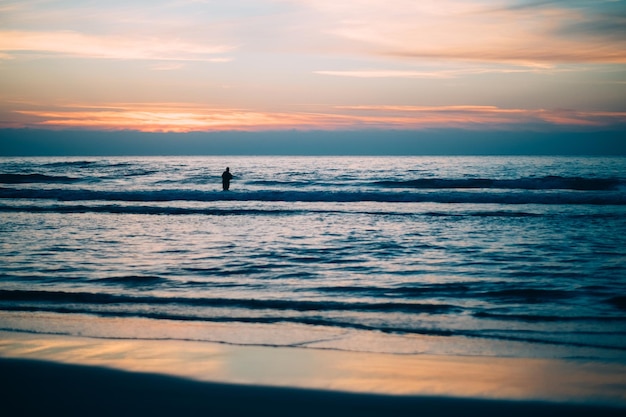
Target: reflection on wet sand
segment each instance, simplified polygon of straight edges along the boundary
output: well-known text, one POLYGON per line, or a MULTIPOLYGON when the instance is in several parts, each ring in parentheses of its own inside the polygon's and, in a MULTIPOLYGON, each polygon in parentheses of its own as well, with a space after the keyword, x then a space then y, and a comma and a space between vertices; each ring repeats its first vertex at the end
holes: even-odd
POLYGON ((309 388, 370 393, 426 395, 481 398, 521 399, 539 399, 563 401, 599 401, 626 405, 626 367, 618 364, 541 359, 377 354, 296 348, 237 346, 200 342, 161 340, 116 340, 0 332, 0 357, 35 359, 75 364, 103 366, 132 371, 168 374, 204 381, 245 384, 309 388))

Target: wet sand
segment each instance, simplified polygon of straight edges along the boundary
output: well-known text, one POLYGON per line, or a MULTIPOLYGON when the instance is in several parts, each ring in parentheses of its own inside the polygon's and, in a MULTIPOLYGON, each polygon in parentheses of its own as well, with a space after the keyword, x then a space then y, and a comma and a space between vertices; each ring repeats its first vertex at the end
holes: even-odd
POLYGON ((169 416, 173 415, 260 416, 353 416, 427 416, 542 415, 622 415, 626 409, 626 373, 620 364, 536 359, 375 354, 292 348, 223 345, 199 342, 141 340, 117 340, 0 332, 0 369, 3 409, 11 411, 6 415, 124 415, 169 416))
POLYGON ((0 372, 2 376, 3 408, 8 415, 99 416, 188 416, 199 415, 230 416, 360 416, 481 416, 489 415, 526 416, 566 415, 571 416, 623 416, 624 409, 586 405, 560 404, 525 401, 512 401, 359 394, 325 391, 197 382, 180 378, 152 374, 127 372, 102 368, 15 359, 0 359, 0 372))

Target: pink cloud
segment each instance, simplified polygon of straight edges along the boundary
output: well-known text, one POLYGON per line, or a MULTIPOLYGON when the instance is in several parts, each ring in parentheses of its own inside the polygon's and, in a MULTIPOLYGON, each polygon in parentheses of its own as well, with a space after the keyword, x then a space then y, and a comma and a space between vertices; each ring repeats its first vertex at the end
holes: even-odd
POLYGON ((332 34, 345 41, 347 47, 372 55, 404 59, 470 61, 533 66, 548 63, 626 63, 626 38, 614 34, 621 21, 619 16, 611 17, 602 4, 569 4, 565 2, 545 2, 526 7, 515 7, 512 2, 500 2, 496 5, 491 0, 443 0, 429 1, 397 0, 391 5, 387 2, 375 0, 349 0, 341 2, 329 0, 291 0, 317 12, 324 23, 325 32, 332 34), (612 27, 613 31, 597 29, 601 27, 612 27))
POLYGON ((4 57, 11 56, 11 53, 17 51, 37 54, 41 53, 103 59, 159 60, 224 62, 229 58, 220 55, 232 51, 235 47, 228 45, 212 45, 198 44, 172 39, 167 39, 156 37, 102 36, 88 35, 73 31, 36 32, 30 31, 0 31, 0 51, 4 57))
POLYGON ((247 130, 252 131, 298 129, 302 130, 381 129, 470 128, 500 128, 508 126, 529 126, 535 124, 578 127, 583 126, 599 127, 626 123, 626 112, 585 112, 572 110, 508 109, 491 106, 475 106, 469 105, 447 106, 336 106, 297 112, 274 112, 243 109, 216 109, 188 104, 171 103, 139 104, 126 103, 99 107, 85 106, 65 106, 48 109, 26 109, 16 111, 22 126, 35 126, 53 128, 75 128, 117 130, 134 130, 152 132, 173 132, 247 130))

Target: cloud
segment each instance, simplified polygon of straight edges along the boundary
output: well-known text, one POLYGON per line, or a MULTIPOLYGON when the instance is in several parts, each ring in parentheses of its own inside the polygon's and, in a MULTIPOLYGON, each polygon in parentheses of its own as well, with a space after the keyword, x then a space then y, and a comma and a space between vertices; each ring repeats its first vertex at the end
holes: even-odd
POLYGON ((326 19, 325 30, 351 44, 353 49, 370 55, 401 59, 473 61, 522 65, 573 63, 626 63, 626 36, 623 30, 625 10, 624 2, 580 2, 550 1, 528 2, 511 1, 499 2, 499 7, 494 9, 494 2, 485 0, 438 0, 428 1, 396 0, 391 7, 388 2, 380 0, 349 0, 341 2, 329 0, 292 0, 315 11, 326 19))
POLYGON ((516 126, 525 122, 546 125, 600 126, 624 122, 621 114, 554 109, 564 107, 623 110, 623 65, 595 65, 626 62, 626 32, 618 29, 624 17, 624 1, 426 0, 245 0, 152 0, 92 2, 26 0, 6 2, 0 8, 0 75, 3 80, 0 104, 0 125, 21 125, 166 131, 249 129, 350 129, 362 127, 412 129, 445 126, 516 126), (332 107, 333 104, 428 104, 483 103, 503 106, 486 108, 332 107), (98 106, 61 106, 62 100, 113 104, 98 106), (15 100, 41 101, 42 106, 24 106, 15 100), (51 65, 32 58, 55 58, 51 65), (231 62, 228 66, 195 64, 231 62), (297 103, 325 104, 306 108, 297 103), (88 59, 120 61, 91 63, 88 59), (151 100, 159 101, 153 106, 144 103, 151 100), (198 103, 171 105, 166 102, 198 103), (144 60, 138 67, 132 60, 144 60))
POLYGON ((541 123, 554 125, 598 127, 614 125, 626 124, 626 112, 586 111, 563 109, 528 109, 502 108, 495 106, 455 105, 453 106, 342 106, 337 108, 346 111, 351 111, 361 115, 374 114, 379 118, 384 115, 397 120, 402 119, 408 121, 413 120, 415 126, 430 127, 470 127, 478 125, 499 127, 517 125, 534 125, 541 123))
POLYGON ((30 122, 24 126, 35 126, 53 128, 82 128, 104 130, 132 130, 148 132, 181 132, 204 131, 292 129, 302 127, 322 125, 319 118, 314 115, 281 113, 272 113, 232 108, 208 108, 191 104, 177 103, 124 103, 97 107, 76 105, 59 106, 48 109, 18 110, 14 113, 31 118, 30 122))
POLYGON ((440 79, 443 78, 453 78, 453 76, 449 73, 441 71, 437 72, 435 71, 431 72, 419 71, 395 70, 334 70, 322 70, 318 71, 314 71, 315 74, 323 75, 363 78, 427 78, 425 79, 434 78, 440 79))
MULTIPOLYGON (((34 108, 14 111, 22 121, 21 127, 76 128, 107 130, 132 130, 150 132, 179 132, 244 130, 253 131, 298 129, 303 130, 348 130, 368 128, 373 129, 477 128, 485 129, 518 126, 545 125, 579 127, 598 127, 626 124, 626 112, 586 112, 573 110, 519 109, 509 109, 492 106, 461 105, 453 106, 335 106, 296 112, 274 112, 232 108, 211 108, 185 103, 122 103, 95 107, 77 105, 55 106, 48 109, 34 108)), ((17 127, 13 125, 0 127, 17 127)))
POLYGON ((383 69, 373 70, 322 70, 314 71, 315 74, 333 76, 363 78, 405 78, 428 79, 451 79, 469 75, 494 74, 529 73, 559 73, 572 71, 568 69, 557 69, 550 65, 538 65, 534 67, 517 67, 482 68, 442 69, 427 71, 397 70, 387 70, 383 69))
POLYGON ((178 70, 184 68, 185 64, 184 63, 176 62, 163 62, 152 65, 151 69, 155 71, 167 71, 178 70))
POLYGON ((22 44, 34 37, 56 39, 55 46, 40 39, 36 42, 40 51, 95 57, 110 57, 120 55, 125 59, 137 53, 145 59, 207 59, 217 47, 223 54, 232 51, 234 45, 246 51, 290 54, 312 53, 329 56, 381 58, 397 61, 470 61, 530 66, 565 63, 626 63, 626 33, 622 29, 626 23, 626 8, 623 1, 599 1, 447 0, 395 0, 391 6, 387 0, 297 0, 167 1, 162 0, 129 2, 116 0, 96 5, 91 2, 80 2, 61 8, 57 2, 34 2, 26 0, 6 9, 6 15, 0 22, 5 29, 0 38, 10 35, 10 29, 21 32, 22 44), (89 54, 84 45, 95 45, 96 52, 89 54), (70 43, 63 49, 61 41, 70 43))
POLYGON ((226 57, 215 56, 233 51, 234 47, 229 45, 210 45, 191 43, 175 39, 170 39, 143 37, 103 36, 88 35, 72 31, 44 32, 10 31, 0 31, 0 50, 6 55, 14 55, 18 53, 45 54, 56 54, 87 58, 137 60, 160 60, 222 62, 226 57))

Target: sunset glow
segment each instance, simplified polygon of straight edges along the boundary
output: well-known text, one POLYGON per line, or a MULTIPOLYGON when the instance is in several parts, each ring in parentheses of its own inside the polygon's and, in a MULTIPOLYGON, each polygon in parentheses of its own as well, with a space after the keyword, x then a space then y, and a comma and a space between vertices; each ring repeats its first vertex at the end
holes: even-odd
POLYGON ((30 127, 65 128, 95 128, 107 130, 134 130, 146 132, 183 132, 237 130, 249 131, 264 130, 306 129, 333 130, 367 126, 376 129, 409 129, 451 127, 469 128, 473 126, 490 127, 503 127, 509 125, 533 124, 542 123, 550 125, 591 126, 600 127, 626 121, 626 112, 584 112, 569 110, 549 110, 505 109, 492 106, 442 106, 438 107, 416 106, 340 106, 303 112, 259 112, 243 109, 209 109, 190 105, 154 104, 118 104, 113 106, 92 108, 61 107, 48 110, 21 110, 14 112, 27 119, 30 127))
POLYGON ((626 123, 626 39, 620 27, 626 7, 624 1, 551 1, 505 0, 496 2, 483 0, 396 1, 391 8, 387 2, 372 0, 331 1, 321 0, 237 0, 230 2, 169 0, 124 2, 117 0, 105 3, 46 1, 0 1, 0 128, 38 127, 171 132, 231 130, 302 130, 355 129, 494 128, 526 126, 612 128, 626 123))

